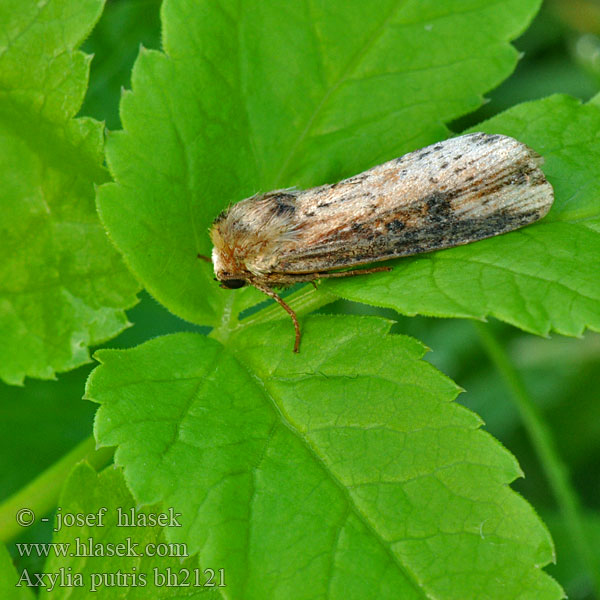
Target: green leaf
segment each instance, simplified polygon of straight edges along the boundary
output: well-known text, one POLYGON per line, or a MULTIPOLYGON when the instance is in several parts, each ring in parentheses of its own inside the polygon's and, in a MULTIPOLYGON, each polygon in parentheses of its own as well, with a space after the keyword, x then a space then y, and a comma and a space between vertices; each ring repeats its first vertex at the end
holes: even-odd
POLYGON ((133 70, 132 91, 122 95, 121 115, 124 131, 111 134, 107 145, 108 163, 117 183, 102 186, 97 197, 103 221, 128 263, 150 292, 174 313, 199 324, 217 325, 261 298, 252 288, 233 295, 214 286, 211 266, 197 259, 197 253, 209 254, 208 226, 222 208, 256 192, 291 185, 307 186, 334 181, 448 135, 444 123, 479 107, 483 95, 511 73, 518 55, 508 42, 524 29, 540 5, 539 0, 451 0, 441 3, 434 0, 385 0, 374 7, 360 0, 319 3, 278 1, 265 3, 212 0, 199 4, 194 0, 167 0, 162 7, 164 53, 142 50, 133 70))
POLYGON ((115 456, 138 503, 162 503, 182 513, 182 529, 168 529, 168 540, 187 543, 190 551, 198 551, 200 565, 217 564, 227 569, 227 598, 503 598, 561 598, 561 588, 539 568, 554 559, 550 536, 529 505, 507 485, 522 473, 513 457, 480 428, 480 419, 453 401, 459 388, 422 359, 425 348, 414 339, 388 334, 390 323, 376 317, 318 316, 305 319, 302 354, 290 353, 290 324, 284 321, 239 328, 227 341, 227 350, 214 340, 194 334, 178 334, 155 339, 131 350, 103 350, 96 353, 102 364, 91 374, 86 396, 100 404, 95 428, 98 444, 117 447, 115 456))
POLYGON ((0 596, 5 600, 33 600, 35 597, 33 593, 28 587, 24 585, 16 587, 18 581, 21 574, 16 571, 11 558, 4 544, 0 544, 0 596))
MULTIPOLYGON (((58 586, 53 590, 42 589, 41 598, 47 597, 73 600, 90 597, 135 599, 140 598, 198 599, 216 598, 218 588, 195 586, 195 561, 185 557, 185 548, 166 547, 163 528, 149 524, 131 526, 132 514, 142 519, 161 514, 170 515, 169 511, 157 506, 143 510, 136 506, 125 485, 120 471, 110 468, 98 474, 85 463, 81 463, 73 471, 65 485, 59 506, 63 524, 53 538, 53 543, 68 549, 67 557, 57 551, 51 551, 44 567, 45 573, 70 573, 73 578, 80 576, 81 585, 58 586), (64 515, 77 515, 88 520, 85 524, 79 523, 67 527, 64 515), (172 585, 161 584, 160 576, 169 571, 176 577, 171 580, 172 585), (176 581, 189 584, 186 588, 173 585, 176 581), (186 568, 191 576, 185 578, 186 568), (90 547, 95 555, 90 556, 90 547)), ((198 570, 198 583, 205 583, 207 575, 198 570)))
POLYGON ((2 199, 0 206, 0 329, 0 378, 10 383, 21 383, 25 376, 52 378, 55 372, 73 368, 90 360, 87 347, 112 337, 128 325, 123 309, 134 305, 137 286, 108 240, 98 220, 94 204, 94 186, 108 179, 102 165, 103 136, 102 124, 89 119, 73 119, 81 104, 85 92, 90 58, 75 49, 89 32, 99 16, 103 5, 101 0, 45 0, 41 2, 0 2, 0 164, 2 199))
POLYGON ((160 28, 159 11, 161 0, 128 0, 117 2, 109 2, 90 37, 83 46, 83 50, 95 56, 91 65, 89 88, 81 112, 100 120, 104 120, 108 129, 117 129, 120 125, 118 107, 121 87, 130 85, 131 69, 139 50, 140 44, 150 47, 160 47, 160 28))
POLYGON ((545 335, 551 330, 566 335, 580 335, 586 327, 600 331, 600 215, 598 167, 600 159, 600 109, 594 104, 583 105, 569 97, 555 96, 547 99, 520 105, 474 128, 483 131, 510 135, 528 144, 545 157, 544 171, 555 190, 555 203, 548 216, 539 223, 515 232, 469 245, 396 261, 393 275, 377 275, 350 279, 322 286, 327 290, 345 298, 391 308, 408 315, 421 314, 434 316, 483 318, 490 315, 534 333, 545 335))

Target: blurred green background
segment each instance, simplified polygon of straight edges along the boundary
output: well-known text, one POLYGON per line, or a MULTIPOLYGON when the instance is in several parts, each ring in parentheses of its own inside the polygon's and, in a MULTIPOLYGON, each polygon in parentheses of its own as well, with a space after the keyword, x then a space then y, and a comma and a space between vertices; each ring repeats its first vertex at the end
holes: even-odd
MULTIPOLYGON (((593 534, 600 552, 600 335, 588 333, 581 339, 535 337, 495 321, 492 326, 546 419, 585 510, 586 529, 593 534)), ((476 411, 485 420, 487 429, 516 455, 527 477, 514 483, 514 487, 534 505, 551 530, 556 543, 558 564, 547 569, 565 588, 570 598, 592 600, 591 584, 576 561, 550 491, 502 378, 490 363, 473 324, 467 321, 401 317, 392 312, 340 301, 322 310, 381 314, 397 321, 394 331, 417 337, 432 349, 427 358, 466 390, 457 400, 476 411)), ((600 0, 548 0, 528 31, 514 43, 524 55, 512 77, 488 95, 488 101, 476 112, 449 125, 457 133, 519 102, 564 92, 586 101, 600 89, 600 0)), ((92 363, 48 382, 28 380, 23 388, 0 385, 2 399, 0 425, 0 495, 8 497, 91 433, 95 405, 81 399, 87 377, 93 367, 92 363)), ((120 128, 118 106, 121 88, 129 88, 130 71, 140 47, 160 49, 159 0, 108 0, 103 17, 82 49, 93 54, 89 92, 80 113, 104 120, 108 129, 120 128)), ((155 336, 182 330, 201 330, 170 314, 144 292, 138 305, 128 313, 133 326, 104 347, 130 347, 155 336)), ((40 542, 50 539, 50 529, 31 528, 26 539, 40 542)))

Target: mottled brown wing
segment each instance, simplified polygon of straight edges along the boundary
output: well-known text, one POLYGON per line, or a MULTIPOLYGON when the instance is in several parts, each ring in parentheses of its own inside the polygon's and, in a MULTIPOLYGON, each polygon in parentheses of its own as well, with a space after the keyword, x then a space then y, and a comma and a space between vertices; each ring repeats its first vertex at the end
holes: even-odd
POLYGON ((290 227, 257 268, 263 272, 296 274, 323 272, 460 245, 504 233, 529 224, 543 217, 553 204, 553 191, 540 168, 541 157, 525 145, 509 137, 476 133, 451 139, 408 154, 338 183, 295 193, 289 216, 290 227))

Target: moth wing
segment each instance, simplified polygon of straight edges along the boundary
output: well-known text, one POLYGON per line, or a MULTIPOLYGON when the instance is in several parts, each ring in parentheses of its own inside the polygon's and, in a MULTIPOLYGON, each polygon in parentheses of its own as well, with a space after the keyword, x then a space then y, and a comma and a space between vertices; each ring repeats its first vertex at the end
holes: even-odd
POLYGON ((267 271, 271 273, 305 274, 323 272, 461 245, 507 232, 527 225, 543 217, 553 204, 553 191, 540 168, 541 157, 525 145, 507 136, 476 133, 447 140, 408 154, 336 184, 299 192, 295 199, 293 227, 272 250, 267 271))

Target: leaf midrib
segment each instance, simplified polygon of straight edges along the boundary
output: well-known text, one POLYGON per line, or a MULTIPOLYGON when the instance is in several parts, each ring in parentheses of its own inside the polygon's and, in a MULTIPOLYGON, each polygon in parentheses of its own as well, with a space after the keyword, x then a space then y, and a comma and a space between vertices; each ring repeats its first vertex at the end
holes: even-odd
POLYGON ((289 165, 296 154, 299 148, 309 135, 318 117, 332 96, 348 78, 350 74, 360 63, 364 57, 380 37, 393 17, 402 5, 406 4, 406 0, 399 0, 392 8, 384 18, 380 24, 366 40, 363 46, 359 48, 350 59, 340 73, 337 79, 329 88, 309 118, 304 128, 296 140, 291 146, 290 150, 283 162, 274 180, 273 184, 274 188, 279 188, 285 183, 284 177, 289 165))
MULTIPOLYGON (((276 416, 276 421, 279 425, 288 429, 325 473, 327 478, 339 491, 344 500, 347 510, 347 514, 352 514, 360 522, 379 545, 392 564, 396 566, 403 575, 407 583, 416 591, 418 595, 425 598, 426 594, 414 576, 406 566, 400 562, 399 558, 393 551, 391 547, 379 534, 365 514, 359 510, 348 491, 331 470, 327 468, 326 462, 314 446, 288 418, 277 401, 274 393, 269 389, 268 382, 251 366, 247 363, 236 349, 230 345, 229 349, 242 369, 246 371, 269 403, 276 416)), ((335 554, 335 548, 331 549, 335 554)))

